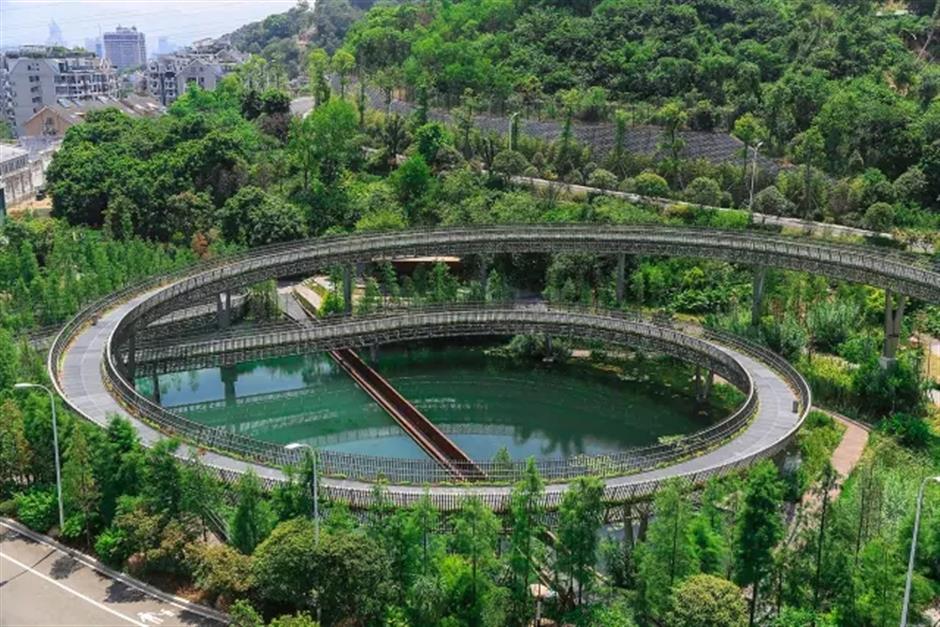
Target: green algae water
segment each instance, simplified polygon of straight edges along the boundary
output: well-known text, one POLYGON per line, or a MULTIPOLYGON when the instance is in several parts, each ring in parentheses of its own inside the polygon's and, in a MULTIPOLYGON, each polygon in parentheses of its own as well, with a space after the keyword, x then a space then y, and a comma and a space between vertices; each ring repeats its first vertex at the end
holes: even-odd
MULTIPOLYGON (((656 443, 661 438, 689 433, 706 426, 728 410, 697 404, 688 389, 687 374, 673 362, 642 361, 625 373, 610 372, 578 363, 551 363, 489 355, 481 345, 428 343, 412 347, 382 347, 375 368, 473 459, 490 460, 504 446, 515 460, 532 456, 545 459, 611 452, 656 443)), ((303 442, 322 449, 376 456, 421 459, 426 455, 326 354, 317 354, 261 360, 227 368, 213 368, 160 376, 161 404, 198 422, 275 443, 303 442)), ((137 384, 141 392, 149 395, 151 383, 141 379, 137 384)))

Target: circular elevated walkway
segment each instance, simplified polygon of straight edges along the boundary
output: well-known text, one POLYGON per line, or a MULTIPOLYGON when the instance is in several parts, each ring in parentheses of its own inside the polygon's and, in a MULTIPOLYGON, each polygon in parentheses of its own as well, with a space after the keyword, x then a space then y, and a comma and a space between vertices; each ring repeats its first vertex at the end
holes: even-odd
MULTIPOLYGON (((677 477, 698 484, 717 474, 729 473, 776 453, 789 442, 802 422, 808 401, 808 390, 800 389, 802 380, 782 371, 785 366, 774 360, 755 357, 752 352, 732 345, 713 344, 744 368, 753 383, 758 402, 753 418, 735 437, 701 455, 667 466, 630 475, 605 479, 607 497, 611 502, 646 498, 665 480, 677 477)), ((63 352, 58 371, 61 394, 76 412, 102 426, 115 414, 126 416, 136 427, 144 444, 149 446, 168 436, 125 409, 112 395, 102 374, 105 368, 106 344, 118 322, 131 310, 153 294, 153 290, 138 295, 102 313, 95 324, 78 329, 73 340, 63 352)), ((455 509, 469 495, 478 496, 494 509, 503 510, 508 505, 509 486, 464 484, 451 486, 392 485, 388 487, 388 497, 400 504, 408 504, 422 497, 427 490, 435 504, 442 509, 455 509)), ((279 469, 243 460, 211 450, 200 451, 203 462, 215 468, 224 476, 233 476, 251 469, 268 482, 280 481, 284 475, 279 469)), ((354 506, 367 506, 373 499, 373 483, 325 477, 321 480, 324 490, 330 497, 345 501, 354 506)), ((557 506, 566 487, 566 483, 550 483, 546 489, 546 507, 557 506)), ((193 451, 186 445, 178 452, 181 458, 189 458, 193 451)))

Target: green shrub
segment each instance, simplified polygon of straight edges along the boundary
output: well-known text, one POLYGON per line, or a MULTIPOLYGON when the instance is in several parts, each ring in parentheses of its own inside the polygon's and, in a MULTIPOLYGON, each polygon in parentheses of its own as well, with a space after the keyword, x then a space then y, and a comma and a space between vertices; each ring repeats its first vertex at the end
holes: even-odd
POLYGON ((653 172, 646 171, 641 173, 634 179, 635 191, 641 195, 657 197, 665 197, 669 195, 670 191, 667 181, 664 178, 653 172))
POLYGON ((869 416, 879 418, 900 410, 915 413, 922 411, 925 399, 920 353, 910 351, 899 354, 897 359, 886 367, 882 366, 878 356, 873 355, 853 373, 851 391, 856 395, 859 410, 869 416))
POLYGON ((809 359, 802 359, 797 366, 804 376, 813 392, 814 399, 822 404, 836 408, 847 409, 852 407, 851 402, 853 395, 853 374, 849 364, 840 358, 826 355, 816 355, 809 359))
POLYGON ((883 202, 877 202, 868 207, 865 213, 863 220, 866 228, 876 231, 883 232, 888 231, 893 228, 895 221, 895 211, 893 205, 883 202))
POLYGON ((722 192, 718 182, 711 178, 707 177, 697 177, 691 181, 684 191, 685 198, 689 201, 697 204, 715 206, 721 202, 722 192))
POLYGON ((587 180, 587 185, 591 187, 606 189, 616 189, 619 182, 615 174, 607 170, 599 168, 592 171, 587 180))
POLYGON ((791 316, 787 316, 781 321, 770 319, 763 320, 761 326, 761 336, 765 344, 773 351, 788 359, 793 360, 800 356, 807 343, 808 335, 804 327, 791 316))
POLYGON ((15 496, 17 515, 18 519, 33 530, 44 533, 56 523, 57 517, 57 499, 55 489, 51 488, 34 488, 25 493, 15 496))
POLYGON ((850 301, 820 301, 809 310, 806 321, 813 338, 814 345, 820 350, 827 352, 835 352, 838 346, 847 340, 852 332, 858 327, 860 316, 860 310, 857 304, 850 301))
POLYGON ((520 152, 512 150, 503 150, 496 154, 493 160, 492 169, 494 173, 508 177, 520 175, 524 173, 529 166, 528 162, 520 152))
POLYGON ((924 419, 907 413, 898 412, 882 420, 879 427, 883 432, 895 436, 903 445, 915 448, 925 447, 930 440, 931 435, 929 426, 924 419))
POLYGON ((753 204, 753 211, 758 213, 787 216, 794 213, 795 207, 793 203, 785 197, 776 186, 771 185, 757 193, 754 197, 753 204))
POLYGON ((129 544, 123 531, 114 527, 109 527, 102 532, 95 541, 95 552, 100 559, 106 563, 114 567, 120 568, 131 554, 129 544))

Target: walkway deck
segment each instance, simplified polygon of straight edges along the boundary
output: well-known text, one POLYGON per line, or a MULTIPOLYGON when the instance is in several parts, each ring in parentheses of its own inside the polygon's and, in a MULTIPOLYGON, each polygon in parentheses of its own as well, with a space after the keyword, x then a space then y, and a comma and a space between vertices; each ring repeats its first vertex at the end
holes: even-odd
MULTIPOLYGON (((754 419, 736 438, 705 454, 668 467, 606 480, 606 494, 612 500, 649 493, 655 484, 665 479, 703 473, 715 468, 746 464, 751 457, 774 448, 787 438, 799 423, 800 416, 791 409, 798 396, 778 374, 766 365, 741 352, 726 348, 751 374, 760 398, 760 405, 754 419)), ((152 295, 156 290, 143 293, 102 314, 96 324, 84 327, 65 352, 59 367, 62 394, 69 405, 80 414, 104 428, 112 415, 125 415, 135 427, 145 445, 150 446, 167 436, 143 421, 128 414, 108 392, 102 377, 105 343, 110 333, 129 310, 152 295)), ((432 486, 427 491, 435 505, 443 509, 457 509, 464 497, 479 496, 493 509, 504 510, 508 505, 511 487, 468 485, 432 486)), ((278 481, 285 479, 280 469, 236 459, 210 450, 200 452, 202 461, 225 474, 253 471, 265 480, 278 481)), ((325 477, 322 481, 324 492, 331 498, 343 500, 354 506, 371 503, 373 491, 372 483, 325 477)), ((425 495, 425 488, 421 486, 388 486, 389 496, 398 504, 414 503, 425 495)), ((546 485, 545 503, 548 507, 556 506, 567 486, 564 482, 546 485)), ((181 458, 189 458, 192 449, 185 446, 178 452, 181 458)))
MULTIPOLYGON (((361 359, 355 351, 349 348, 327 351, 331 357, 353 380, 367 394, 396 421, 405 433, 435 461, 448 470, 459 480, 469 480, 485 478, 484 474, 471 458, 404 397, 383 377, 361 359)), ((289 297, 284 304, 287 315, 293 320, 302 324, 310 324, 314 319, 300 303, 289 297)), ((295 294, 297 298, 309 298, 310 289, 303 293, 295 294)))

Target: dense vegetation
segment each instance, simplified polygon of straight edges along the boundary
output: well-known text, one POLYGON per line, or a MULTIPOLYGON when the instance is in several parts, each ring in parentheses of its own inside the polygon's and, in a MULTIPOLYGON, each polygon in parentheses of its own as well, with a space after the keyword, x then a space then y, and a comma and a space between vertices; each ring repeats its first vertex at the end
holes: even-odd
MULTIPOLYGON (((160 119, 132 119, 113 111, 95 112, 69 131, 48 175, 55 219, 8 222, 0 239, 0 508, 42 532, 56 524, 47 398, 10 391, 13 381, 46 379, 41 357, 15 334, 64 320, 86 302, 139 278, 234 249, 309 236, 423 226, 509 222, 584 222, 598 224, 683 224, 736 229, 760 228, 741 210, 720 211, 698 205, 747 205, 746 169, 681 158, 681 128, 726 128, 802 165, 763 182, 754 207, 772 213, 818 216, 877 227, 921 228, 908 239, 929 243, 937 227, 938 108, 936 67, 916 59, 927 28, 919 16, 879 19, 868 4, 761 3, 672 3, 643 1, 576 5, 459 2, 376 6, 342 40, 345 24, 306 57, 297 39, 315 23, 304 6, 236 32, 237 42, 263 55, 209 94, 193 88, 160 119), (572 117, 605 118, 615 107, 621 131, 631 115, 664 123, 663 160, 614 151, 601 158, 572 139, 572 117), (478 129, 473 112, 500 102, 508 109, 559 114, 567 129, 555 143, 511 131, 505 138, 478 129), (572 199, 557 189, 512 184, 520 173, 689 200, 688 206, 630 203, 601 194, 572 199), (309 70, 316 108, 302 120, 289 115, 290 96, 269 76, 309 70), (354 76, 389 95, 400 85, 413 91, 418 105, 409 117, 371 110, 354 76), (428 120, 433 98, 460 103, 446 125, 428 120), (330 89, 327 73, 337 74, 338 93, 330 89)), ((760 341, 793 362, 806 375, 817 401, 876 426, 870 449, 838 499, 822 508, 799 504, 805 494, 825 495, 835 480, 827 460, 842 431, 826 414, 813 412, 795 447, 802 464, 767 465, 709 486, 691 498, 678 483, 662 490, 637 535, 598 541, 604 504, 595 480, 576 482, 556 518, 557 544, 541 533, 549 521, 537 505, 543 483, 533 471, 515 489, 510 513, 501 521, 471 499, 453 516, 442 517, 422 502, 409 510, 390 506, 380 488, 364 520, 329 502, 319 544, 309 519, 308 468, 294 469, 292 480, 269 493, 249 474, 235 487, 220 483, 196 460, 180 463, 170 442, 145 451, 122 419, 101 431, 61 410, 67 517, 62 536, 115 565, 167 585, 196 587, 202 600, 231 610, 237 625, 259 625, 264 617, 302 613, 271 624, 305 626, 319 610, 324 625, 522 625, 534 616, 527 588, 543 569, 561 597, 546 610, 582 625, 884 625, 898 619, 917 479, 938 469, 940 454, 919 337, 940 334, 940 309, 913 302, 907 311, 899 360, 885 369, 880 364, 884 291, 791 272, 769 270, 761 319, 750 324, 751 269, 728 263, 652 257, 628 258, 626 303, 616 303, 613 260, 599 255, 494 255, 484 289, 474 259, 456 273, 441 263, 399 277, 389 263, 368 265, 355 310, 364 314, 390 303, 509 299, 521 291, 553 301, 648 310, 691 317, 760 341), (229 543, 205 542, 219 531, 216 516, 228 523, 229 543)), ((940 574, 940 507, 931 491, 918 556, 914 608, 936 596, 940 574)), ((344 309, 336 275, 322 313, 344 309)), ((520 337, 511 350, 541 356, 537 342, 520 337)), ((345 1, 321 4, 345 15, 345 1)))
MULTIPOLYGON (((592 120, 616 119, 619 124, 654 122, 665 128, 657 168, 675 192, 686 190, 698 174, 693 164, 676 164, 686 142, 675 130, 724 130, 751 147, 761 143, 763 152, 787 159, 800 166, 778 174, 767 172, 757 190, 773 185, 758 198, 758 207, 768 212, 844 221, 882 230, 895 226, 935 228, 940 182, 940 71, 934 62, 937 45, 928 6, 915 7, 923 13, 900 16, 885 15, 871 2, 831 3, 789 0, 769 3, 738 0, 677 3, 663 0, 584 2, 418 2, 376 7, 352 27, 343 47, 355 56, 361 76, 387 90, 400 85, 420 101, 429 99, 444 105, 592 120)), ((731 182, 707 173, 743 204, 747 175, 731 182)), ((581 182, 589 177, 584 160, 574 168, 554 168, 559 176, 581 182)), ((621 177, 634 165, 617 155, 602 166, 621 177)), ((595 168, 605 155, 594 154, 595 168)))

